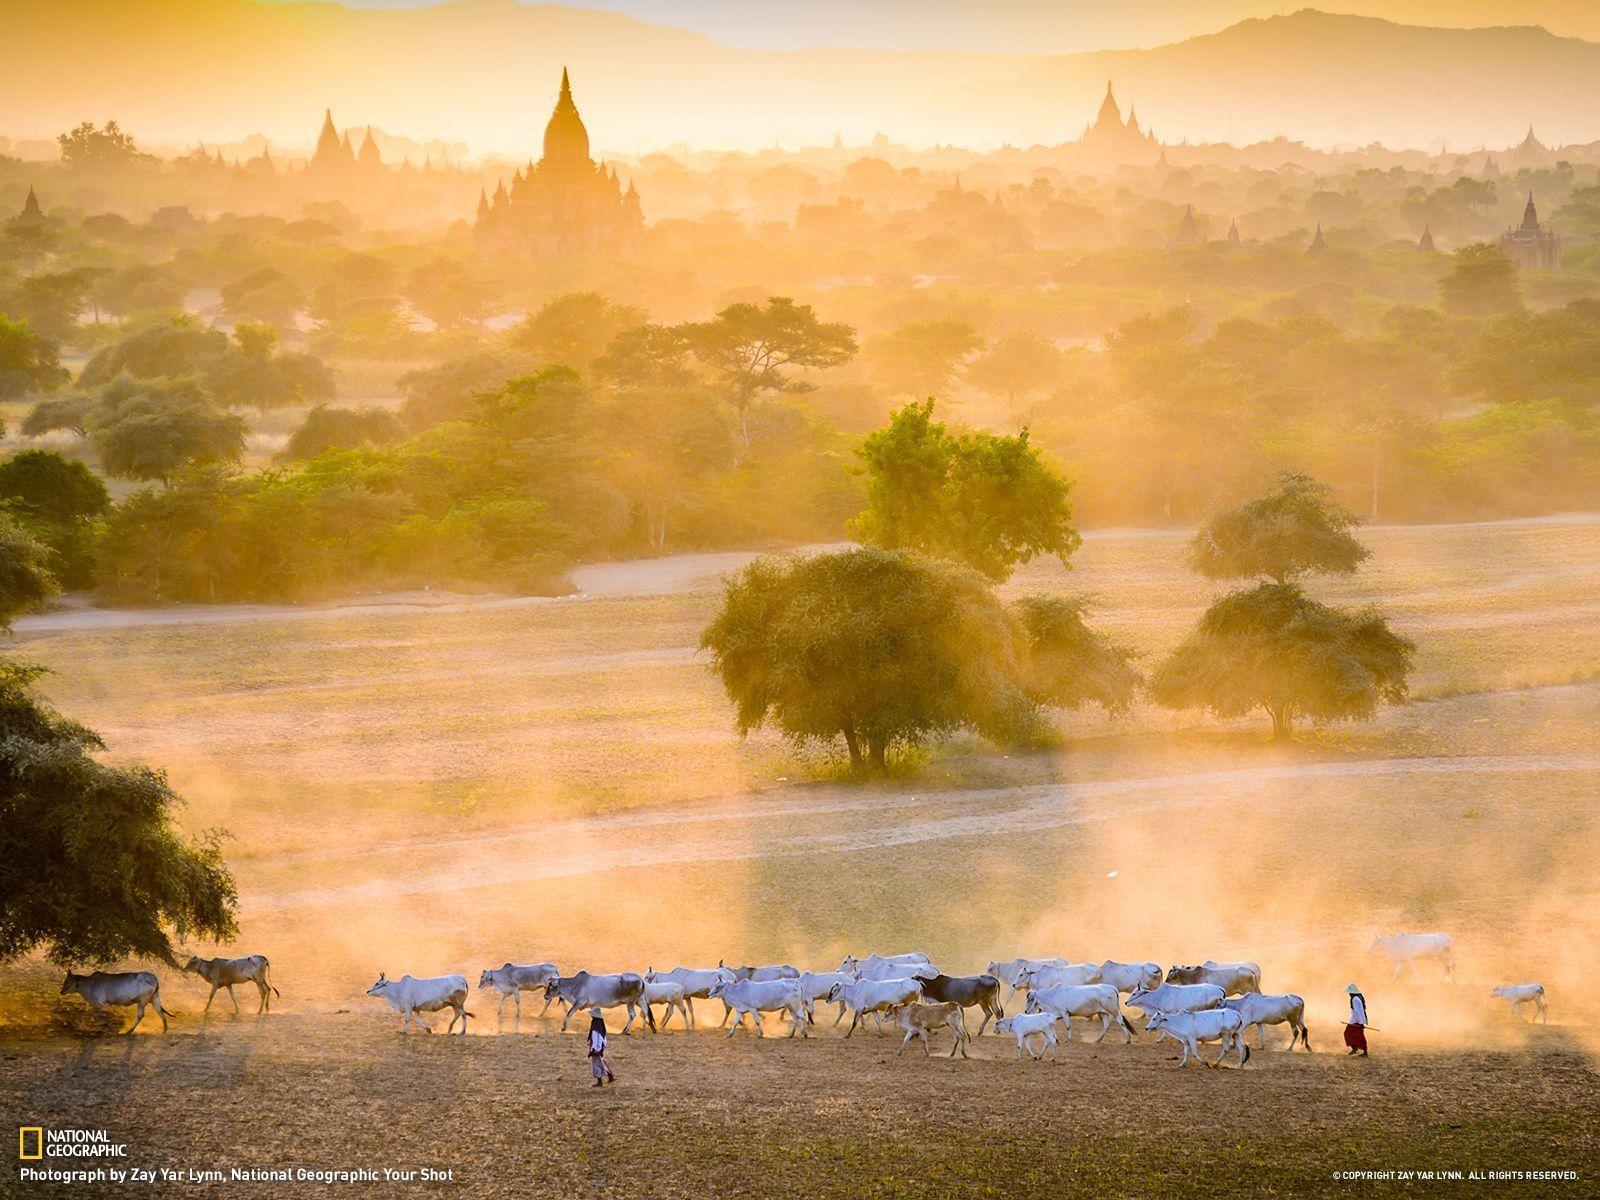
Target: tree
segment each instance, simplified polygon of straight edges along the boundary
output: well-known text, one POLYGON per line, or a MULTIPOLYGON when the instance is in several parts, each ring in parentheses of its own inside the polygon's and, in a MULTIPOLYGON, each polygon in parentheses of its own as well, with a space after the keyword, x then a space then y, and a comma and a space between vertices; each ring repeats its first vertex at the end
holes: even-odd
POLYGON ((121 477, 166 482, 182 467, 236 462, 245 450, 246 423, 236 415, 218 410, 205 400, 193 380, 179 380, 164 384, 146 384, 105 403, 92 419, 90 431, 106 472, 121 477))
POLYGON ((302 425, 291 435, 283 455, 284 459, 292 461, 312 458, 329 450, 350 449, 364 445, 388 445, 405 438, 405 429, 392 413, 380 408, 347 409, 331 408, 320 405, 310 411, 302 425))
POLYGON ((93 122, 83 122, 71 131, 57 136, 62 162, 69 167, 84 169, 116 169, 155 161, 153 156, 139 151, 132 136, 121 130, 116 120, 109 120, 102 129, 97 129, 93 122))
POLYGON ((221 834, 214 831, 191 843, 175 829, 171 813, 182 803, 161 772, 144 766, 114 767, 97 760, 104 743, 93 731, 60 715, 36 697, 31 688, 41 669, 0 662, 0 961, 8 961, 42 948, 56 963, 103 962, 130 956, 152 957, 174 965, 174 941, 196 936, 222 942, 236 935, 236 887, 219 854, 221 834))
POLYGON ((278 335, 272 326, 264 323, 240 322, 233 333, 237 351, 223 359, 211 373, 218 398, 225 406, 252 405, 263 413, 274 407, 298 403, 325 403, 335 397, 335 386, 332 374, 320 358, 306 354, 276 354, 278 335))
POLYGON ((167 265, 137 263, 117 270, 106 272, 95 281, 91 294, 98 308, 115 317, 124 317, 145 310, 175 309, 181 306, 185 293, 185 286, 167 265))
POLYGON ((1349 612, 1314 601, 1296 584, 1263 583, 1251 590, 1232 593, 1210 607, 1194 630, 1156 672, 1149 683, 1152 697, 1167 708, 1203 708, 1221 717, 1236 717, 1260 708, 1271 715, 1274 740, 1289 739, 1296 717, 1322 722, 1370 717, 1381 702, 1398 703, 1405 700, 1414 644, 1390 630, 1383 616, 1371 608, 1349 612))
POLYGON ((597 292, 577 292, 557 296, 531 315, 512 333, 511 344, 529 352, 543 365, 564 364, 586 371, 604 354, 613 340, 625 331, 646 326, 646 315, 642 309, 613 303, 597 292))
POLYGON ((57 523, 83 521, 100 515, 110 506, 109 494, 103 482, 81 462, 50 451, 25 450, 0 463, 0 503, 23 517, 57 523))
POLYGON ((472 411, 478 395, 502 386, 509 380, 525 373, 528 365, 524 359, 485 351, 479 351, 466 357, 447 361, 434 367, 416 369, 399 376, 397 387, 405 398, 400 411, 400 419, 411 432, 418 433, 444 422, 463 418, 472 411))
POLYGON ((228 361, 232 348, 227 335, 204 326, 187 314, 130 324, 125 335, 93 354, 79 375, 77 387, 86 390, 102 387, 123 374, 142 379, 195 376, 211 377, 228 361))
POLYGON ((1000 338, 984 353, 969 363, 965 371, 968 382, 982 391, 1002 396, 1012 403, 1047 389, 1059 380, 1063 366, 1062 354, 1053 342, 1035 333, 1019 332, 1000 338))
POLYGON ((1522 306, 1515 266, 1495 244, 1478 243, 1456 250, 1451 272, 1440 280, 1439 286, 1441 301, 1446 311, 1460 316, 1492 316, 1519 310, 1522 306))
POLYGON ((1332 499, 1329 487, 1301 473, 1285 472, 1280 474, 1277 488, 1266 495, 1214 515, 1198 532, 1190 545, 1189 562, 1193 569, 1208 579, 1239 579, 1265 576, 1281 584, 1308 572, 1350 574, 1371 554, 1349 531, 1359 525, 1358 517, 1332 499))
POLYGON ((844 742, 853 766, 883 771, 892 747, 913 747, 963 728, 1010 745, 1038 737, 1041 706, 1095 699, 1112 704, 1126 703, 1127 694, 1106 662, 1121 653, 1080 633, 1064 610, 1043 603, 1032 615, 1003 606, 977 573, 905 552, 863 548, 793 559, 759 558, 727 584, 721 608, 700 640, 735 707, 741 734, 771 723, 795 744, 844 742), (1103 670, 1099 680, 1074 674, 1092 661, 1103 670))
POLYGON ((266 267, 223 285, 220 292, 224 310, 236 317, 278 326, 290 326, 305 300, 305 294, 300 285, 276 268, 266 267))
POLYGON ((873 367, 874 374, 892 394, 925 397, 941 392, 970 357, 983 348, 983 340, 971 325, 954 319, 905 323, 867 342, 866 354, 873 367))
MULTIPOLYGON (((0 512, 0 629, 8 629, 16 617, 44 606, 58 594, 58 584, 48 565, 49 550, 8 515, 0 512)), ((0 659, 0 672, 7 665, 0 659)))
POLYGON ((21 432, 27 437, 37 437, 50 432, 69 431, 81 437, 87 434, 89 419, 96 406, 96 398, 88 394, 78 393, 55 399, 41 401, 32 408, 21 424, 21 432))
POLYGON ((809 305, 798 305, 788 297, 771 297, 765 306, 746 302, 725 307, 712 321, 687 325, 684 331, 695 357, 713 373, 738 415, 741 441, 749 449, 748 408, 761 392, 804 392, 811 386, 787 373, 785 368, 822 369, 844 364, 858 349, 853 329, 844 324, 820 322, 809 305))
POLYGON ((36 392, 52 392, 70 377, 70 373, 60 365, 57 345, 31 330, 27 323, 0 313, 0 400, 10 400, 36 392))
POLYGON ((1008 577, 1017 565, 1041 554, 1054 555, 1065 565, 1082 540, 1071 525, 1070 484, 1031 444, 1026 429, 1013 438, 968 431, 954 436, 933 419, 934 400, 910 404, 894 413, 888 426, 866 437, 857 453, 868 469, 868 508, 850 523, 850 533, 861 541, 888 549, 906 548, 960 562, 997 581, 1008 577))
POLYGON ((1190 565, 1209 578, 1269 578, 1252 589, 1235 591, 1216 601, 1150 680, 1151 696, 1170 708, 1202 708, 1227 718, 1261 708, 1271 715, 1275 740, 1291 737, 1294 719, 1303 716, 1319 722, 1370 717, 1379 703, 1405 700, 1414 644, 1390 630, 1384 617, 1374 609, 1343 610, 1316 602, 1294 580, 1308 572, 1350 574, 1370 553, 1349 533, 1357 518, 1330 500, 1327 487, 1302 475, 1284 474, 1275 492, 1215 516, 1198 532, 1190 547, 1190 565))
POLYGON ((683 386, 691 382, 694 376, 687 363, 690 342, 682 327, 653 324, 642 324, 619 332, 612 340, 604 353, 593 365, 596 376, 622 390, 683 386))
POLYGON ((1024 688, 1038 705, 1073 708, 1095 702, 1110 712, 1123 712, 1130 706, 1142 678, 1132 665, 1133 651, 1089 628, 1083 617, 1090 603, 1086 597, 1035 595, 1021 598, 1010 605, 1026 632, 1028 649, 1024 688))
POLYGON ((409 274, 403 293, 418 311, 442 330, 453 331, 478 322, 484 313, 486 305, 485 290, 460 261, 440 258, 416 268, 409 274))

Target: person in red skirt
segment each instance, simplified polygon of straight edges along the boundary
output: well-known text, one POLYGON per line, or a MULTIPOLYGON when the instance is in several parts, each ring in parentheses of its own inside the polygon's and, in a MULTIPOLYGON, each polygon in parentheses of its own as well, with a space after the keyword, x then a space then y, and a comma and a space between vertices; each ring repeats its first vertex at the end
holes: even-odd
POLYGON ((1365 1000, 1357 984, 1352 983, 1347 986, 1346 991, 1350 1001, 1350 1015, 1344 1031, 1344 1040, 1350 1055, 1368 1056, 1368 1048, 1365 1034, 1368 1018, 1365 1000))

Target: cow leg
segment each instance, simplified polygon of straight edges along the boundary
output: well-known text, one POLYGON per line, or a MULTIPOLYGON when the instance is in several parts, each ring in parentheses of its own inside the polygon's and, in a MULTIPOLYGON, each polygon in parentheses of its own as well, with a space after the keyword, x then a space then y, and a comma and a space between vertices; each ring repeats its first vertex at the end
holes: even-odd
POLYGON ((736 1012, 733 1023, 729 1028, 727 1036, 730 1040, 743 1022, 743 1010, 736 1012))
POLYGON ((722 1019, 719 1023, 719 1028, 726 1024, 733 1010, 724 999, 724 1015, 722 1019))
POLYGON ((236 1014, 239 1014, 239 1006, 233 984, 228 984, 227 989, 236 1014))
POLYGON ((845 1036, 846 1041, 850 1038, 861 1019, 861 1013, 858 1008, 854 1014, 849 1028, 845 1036))
POLYGON ((684 1017, 686 1028, 692 1030, 695 1026, 695 1020, 692 1002, 693 997, 686 995, 684 1000, 685 1012, 685 1017, 684 1017))
POLYGON ((137 1013, 136 1018, 132 1025, 124 1032, 127 1034, 132 1034, 142 1020, 145 1014, 146 1006, 143 1000, 136 1001, 137 1007, 137 1013))
POLYGON ((270 990, 268 985, 259 979, 256 981, 260 998, 260 1003, 258 1007, 258 1015, 269 1010, 270 1006, 270 990))
POLYGON ((1111 1026, 1111 1019, 1108 1014, 1100 1013, 1101 1021, 1101 1026, 1099 1035, 1092 1044, 1098 1044, 1103 1041, 1111 1026))
MULTIPOLYGON (((1258 1045, 1260 1049, 1265 1050, 1265 1036, 1264 1032, 1265 1022, 1257 1022, 1255 1026, 1258 1032, 1258 1045)), ((1244 1031, 1241 1029, 1241 1037, 1244 1031)), ((1293 1043, 1291 1040, 1291 1050, 1293 1043)))
POLYGON ((205 1006, 203 1010, 203 1016, 207 1015, 212 1002, 219 989, 219 985, 213 984, 205 1006))
POLYGON ((836 1028, 839 1023, 841 1023, 848 1009, 847 1003, 842 1000, 838 1002, 838 1014, 832 1026, 836 1028))
POLYGON ((576 1011, 576 1004, 568 1008, 563 1018, 560 1028, 560 1032, 566 1032, 569 1024, 571 1015, 576 1011))

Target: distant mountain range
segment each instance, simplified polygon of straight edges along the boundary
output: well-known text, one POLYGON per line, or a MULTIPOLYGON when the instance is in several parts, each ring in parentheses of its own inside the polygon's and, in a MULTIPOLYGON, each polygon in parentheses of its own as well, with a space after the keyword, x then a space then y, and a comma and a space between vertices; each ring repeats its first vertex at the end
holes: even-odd
POLYGON ((982 147, 1060 142, 1077 136, 1098 107, 1107 79, 1165 141, 1256 141, 1280 134, 1316 145, 1428 146, 1442 136, 1457 150, 1514 143, 1532 123, 1548 144, 1600 139, 1600 45, 1527 27, 1446 30, 1314 11, 1240 22, 1219 32, 1155 48, 1058 56, 828 49, 783 52, 731 49, 692 33, 650 25, 613 13, 501 0, 460 0, 427 8, 354 10, 327 3, 260 4, 250 0, 75 0, 70 4, 18 4, 7 16, 8 65, 0 75, 0 134, 48 137, 82 120, 114 117, 146 141, 232 140, 261 131, 281 145, 308 147, 328 106, 342 125, 372 123, 405 136, 467 142, 473 150, 535 155, 563 65, 571 66, 575 92, 597 149, 627 154, 677 143, 747 148, 830 141, 836 131, 858 144, 880 130, 896 140, 982 147))

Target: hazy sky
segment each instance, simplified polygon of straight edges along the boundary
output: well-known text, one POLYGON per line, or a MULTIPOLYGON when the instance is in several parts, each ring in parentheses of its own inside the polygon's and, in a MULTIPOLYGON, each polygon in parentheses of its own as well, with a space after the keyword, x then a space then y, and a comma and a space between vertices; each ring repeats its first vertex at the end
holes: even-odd
MULTIPOLYGON (((625 13, 650 23, 701 32, 725 45, 769 49, 793 49, 819 45, 880 48, 1060 52, 1151 46, 1209 32, 1240 19, 1292 12, 1308 7, 1387 18, 1406 23, 1446 26, 1542 25, 1558 34, 1600 41, 1600 3, 1595 0, 1308 0, 896 0, 564 0, 570 6, 625 13)), ((440 0, 342 0, 348 7, 420 7, 440 0)), ((507 3, 513 0, 459 0, 465 3, 507 3)))

